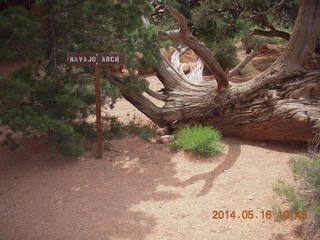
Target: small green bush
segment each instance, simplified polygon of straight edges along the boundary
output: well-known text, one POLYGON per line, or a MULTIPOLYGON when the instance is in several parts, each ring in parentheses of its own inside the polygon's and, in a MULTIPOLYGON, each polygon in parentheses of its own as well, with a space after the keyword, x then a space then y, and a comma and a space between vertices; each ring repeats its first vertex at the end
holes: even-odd
POLYGON ((228 68, 231 68, 237 65, 239 61, 238 62, 237 55, 237 49, 231 41, 225 41, 217 43, 216 43, 211 46, 211 49, 213 49, 214 55, 221 66, 224 70, 228 68))
POLYGON ((104 117, 103 120, 103 135, 105 139, 109 141, 113 139, 114 138, 123 136, 125 130, 123 124, 115 117, 104 117))
POLYGON ((283 181, 278 180, 273 189, 276 193, 282 196, 286 197, 287 201, 291 203, 291 211, 296 213, 296 212, 301 210, 305 210, 305 204, 304 199, 302 195, 296 192, 296 190, 289 184, 283 181))
POLYGON ((207 126, 196 125, 194 126, 187 126, 181 129, 177 132, 175 136, 175 140, 172 145, 175 148, 182 148, 198 154, 211 156, 220 154, 223 150, 223 146, 221 142, 221 133, 213 127, 207 126))
POLYGON ((143 124, 141 121, 141 120, 135 118, 131 121, 130 121, 128 125, 124 127, 129 134, 133 134, 138 136, 147 141, 154 136, 155 136, 156 132, 155 125, 151 125, 143 124))
POLYGON ((244 75, 249 73, 252 69, 252 64, 247 64, 245 67, 240 70, 240 75, 244 75))
POLYGON ((138 136, 147 141, 151 138, 156 134, 156 130, 154 126, 152 125, 143 124, 140 120, 134 117, 134 119, 130 121, 127 125, 125 125, 119 121, 116 117, 104 117, 103 120, 103 135, 106 140, 109 141, 117 137, 121 137, 128 133, 129 134, 133 134, 138 136))
POLYGON ((274 186, 274 191, 280 195, 285 196, 288 202, 291 203, 291 211, 296 212, 300 210, 307 210, 309 216, 311 216, 314 224, 312 226, 312 231, 319 234, 320 216, 320 159, 319 155, 312 158, 305 156, 299 156, 291 159, 290 164, 295 174, 295 177, 299 184, 299 188, 295 188, 288 184, 284 182, 280 181, 274 186))
POLYGON ((256 45, 261 46, 267 44, 285 44, 288 42, 285 40, 280 38, 272 37, 255 36, 247 35, 242 35, 240 38, 242 45, 243 49, 248 53, 249 53, 254 49, 256 45))

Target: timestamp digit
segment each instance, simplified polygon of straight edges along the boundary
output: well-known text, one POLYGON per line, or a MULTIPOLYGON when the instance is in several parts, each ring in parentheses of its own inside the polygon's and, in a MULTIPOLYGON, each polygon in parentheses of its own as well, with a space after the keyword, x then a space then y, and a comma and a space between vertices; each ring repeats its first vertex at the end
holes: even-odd
POLYGON ((249 210, 247 211, 248 213, 248 217, 249 219, 253 219, 254 217, 254 215, 253 210, 249 210))
POLYGON ((300 219, 301 220, 303 220, 307 218, 307 211, 305 210, 300 210, 302 211, 297 211, 296 217, 300 219))
POLYGON ((261 211, 262 219, 271 219, 272 218, 272 214, 271 210, 263 211, 265 210, 261 211))
POLYGON ((213 213, 212 219, 218 219, 218 211, 215 210, 211 213, 213 213))
POLYGON ((218 213, 218 215, 219 219, 223 219, 224 217, 224 211, 220 210, 218 213))
POLYGON ((284 219, 289 219, 290 217, 290 211, 286 210, 282 212, 281 210, 279 213, 280 217, 284 219))
POLYGON ((231 218, 235 219, 236 217, 236 215, 235 210, 233 210, 230 215, 231 218))

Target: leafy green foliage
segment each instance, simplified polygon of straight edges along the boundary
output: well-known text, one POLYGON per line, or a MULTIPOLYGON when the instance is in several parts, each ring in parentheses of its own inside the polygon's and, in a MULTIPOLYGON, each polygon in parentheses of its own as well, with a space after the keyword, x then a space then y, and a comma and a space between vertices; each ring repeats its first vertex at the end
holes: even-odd
POLYGON ((76 0, 62 1, 39 0, 40 5, 48 14, 46 17, 53 27, 46 29, 49 40, 54 37, 54 41, 48 41, 51 44, 49 54, 59 63, 65 62, 65 57, 68 52, 118 52, 126 55, 126 68, 132 72, 137 69, 141 70, 147 68, 153 67, 160 61, 161 57, 159 49, 160 44, 156 35, 157 30, 153 25, 145 26, 141 16, 148 16, 152 13, 153 9, 152 5, 146 0, 105 1, 91 0, 80 1, 76 0), (139 58, 136 53, 143 53, 144 58, 139 58))
POLYGON ((292 29, 294 21, 298 12, 298 1, 296 0, 286 2, 283 7, 276 11, 270 11, 265 18, 255 18, 252 22, 242 20, 259 12, 266 12, 279 2, 275 0, 266 1, 262 0, 249 0, 251 1, 243 0, 236 1, 228 0, 220 0, 218 1, 202 1, 199 7, 192 9, 192 20, 194 33, 205 42, 218 43, 227 39, 232 39, 239 38, 239 36, 247 36, 250 31, 254 28, 260 28, 264 29, 267 25, 266 22, 271 23, 277 29, 286 31, 292 29))
POLYGON ((116 117, 104 117, 103 120, 103 135, 105 139, 110 141, 111 140, 114 138, 123 136, 124 132, 124 127, 122 123, 120 123, 116 117))
POLYGON ((285 44, 286 41, 282 39, 278 38, 272 38, 260 36, 253 36, 243 35, 240 37, 243 49, 248 53, 249 53, 254 49, 257 44, 259 47, 266 44, 285 44))
POLYGON ((286 219, 282 217, 281 218, 280 211, 281 213, 281 208, 279 204, 275 203, 272 204, 272 209, 273 217, 275 220, 276 221, 281 222, 279 221, 283 221, 286 219))
POLYGON ((12 74, 7 76, 0 76, 0 101, 2 104, 0 108, 1 115, 0 116, 1 123, 10 126, 12 131, 20 131, 24 133, 28 133, 36 131, 37 134, 47 136, 47 142, 56 150, 67 155, 76 156, 80 154, 85 150, 83 135, 88 132, 91 127, 83 121, 88 115, 88 106, 93 104, 95 100, 93 93, 93 89, 89 87, 90 83, 86 77, 79 75, 77 79, 74 74, 57 72, 54 76, 48 76, 42 79, 35 78, 32 74, 31 68, 23 68, 12 74))
POLYGON ((152 125, 150 125, 144 124, 134 119, 135 120, 130 121, 129 124, 125 127, 127 132, 130 134, 134 134, 138 136, 147 141, 148 140, 154 136, 155 136, 156 132, 155 127, 152 125))
POLYGON ((104 117, 103 120, 103 134, 105 139, 109 141, 117 137, 121 137, 125 135, 126 134, 131 134, 136 135, 147 141, 148 140, 153 137, 156 133, 156 129, 154 125, 143 124, 142 122, 135 118, 132 120, 126 125, 120 122, 119 121, 116 117, 104 117))
POLYGON ((308 190, 314 191, 317 195, 319 202, 320 200, 320 157, 318 157, 311 159, 304 157, 300 157, 292 158, 291 163, 294 172, 297 176, 297 177, 301 179, 304 184, 304 188, 308 190))
POLYGON ((231 41, 226 40, 215 44, 214 43, 212 47, 214 54, 214 55, 221 66, 224 70, 228 68, 231 68, 237 65, 238 61, 237 56, 237 49, 231 41))
POLYGON ((204 41, 209 42, 215 43, 223 41, 226 39, 230 39, 234 38, 236 33, 235 29, 231 27, 228 23, 228 19, 225 19, 226 15, 222 15, 210 14, 207 13, 207 5, 203 4, 198 8, 193 10, 192 15, 193 30, 194 34, 204 41))
POLYGON ((240 70, 240 75, 244 75, 249 73, 252 69, 252 64, 247 64, 245 67, 240 70))
POLYGON ((135 94, 140 94, 142 93, 148 88, 149 84, 146 80, 143 79, 136 76, 131 75, 131 76, 126 77, 125 76, 124 81, 128 89, 130 89, 130 91, 137 93, 135 94))
POLYGON ((175 135, 175 140, 172 146, 175 148, 182 148, 198 154, 211 156, 216 155, 221 153, 223 149, 223 146, 221 142, 221 136, 220 132, 212 127, 208 126, 194 125, 196 126, 187 126, 179 130, 175 135))
MULTIPOLYGON (((129 90, 140 94, 147 87, 147 83, 135 75, 136 70, 144 70, 157 65, 161 59, 160 46, 156 34, 159 28, 153 25, 145 26, 143 22, 142 16, 149 16, 153 10, 152 5, 146 0, 103 1, 95 0, 86 0, 82 1, 74 0, 62 1, 38 0, 37 3, 45 15, 42 20, 35 19, 30 12, 21 7, 10 7, 0 13, 0 30, 1 41, 0 58, 25 61, 38 60, 36 65, 22 69, 11 75, 0 77, 0 122, 9 126, 12 131, 20 131, 24 133, 45 137, 49 145, 55 150, 67 155, 77 156, 87 149, 86 137, 95 137, 94 125, 86 122, 87 117, 95 112, 94 103, 95 103, 94 88, 92 81, 92 67, 76 67, 64 66, 66 55, 71 52, 117 52, 126 55, 126 66, 130 74, 125 80, 129 90), (43 60, 45 55, 48 60, 43 60), (24 55, 24 59, 19 57, 24 55), (49 62, 46 66, 45 62, 49 62)), ((109 74, 102 72, 102 99, 112 107, 116 100, 120 96, 119 91, 114 89, 107 80, 109 74)), ((110 118, 104 120, 105 136, 108 139, 121 133, 121 127, 115 119, 110 118)), ((9 135, 4 142, 14 146, 14 141, 9 135)))
POLYGON ((299 210, 303 210, 304 204, 304 203, 301 198, 301 196, 297 195, 296 191, 295 190, 292 186, 288 184, 283 181, 278 181, 275 185, 273 189, 277 194, 285 196, 287 200, 291 203, 292 203, 292 211, 296 212, 299 210))
MULTIPOLYGON (((304 210, 308 210, 308 214, 313 216, 312 217, 316 220, 314 221, 319 223, 320 217, 320 157, 310 158, 306 156, 299 156, 291 159, 290 164, 295 174, 296 179, 299 180, 300 185, 299 189, 296 189, 290 185, 284 182, 280 181, 274 186, 274 191, 281 195, 285 196, 288 201, 292 204, 292 211, 304 210)), ((314 226, 317 228, 320 226, 314 226)))
POLYGON ((26 60, 29 58, 33 58, 42 56, 44 52, 43 46, 44 42, 44 32, 41 24, 31 13, 24 8, 19 6, 13 6, 6 9, 0 13, 0 60, 9 59, 16 59, 21 62, 26 60))

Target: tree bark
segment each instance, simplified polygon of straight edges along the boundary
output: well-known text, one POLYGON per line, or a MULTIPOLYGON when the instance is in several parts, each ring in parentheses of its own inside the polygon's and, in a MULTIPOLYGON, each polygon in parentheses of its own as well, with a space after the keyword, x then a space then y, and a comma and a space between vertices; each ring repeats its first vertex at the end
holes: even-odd
POLYGON ((242 83, 233 83, 228 81, 228 74, 223 71, 211 52, 193 36, 187 30, 183 16, 171 7, 166 7, 171 15, 175 18, 180 29, 173 31, 159 34, 160 40, 170 39, 184 44, 196 52, 200 58, 213 74, 215 81, 193 81, 179 70, 179 64, 177 60, 174 64, 164 58, 162 63, 157 67, 157 76, 164 86, 162 97, 157 95, 156 98, 165 101, 164 107, 159 108, 141 94, 131 93, 123 84, 121 78, 111 75, 111 82, 119 87, 124 97, 134 105, 154 122, 161 126, 178 127, 185 124, 198 123, 211 125, 221 130, 224 135, 230 135, 262 140, 291 141, 307 142, 320 132, 320 70, 307 71, 303 67, 305 60, 309 58, 313 51, 317 35, 320 29, 320 0, 301 0, 299 14, 287 48, 277 60, 265 71, 248 82, 242 83))
POLYGON ((290 34, 282 31, 276 30, 277 29, 267 31, 259 29, 255 29, 249 33, 251 34, 249 35, 256 35, 268 37, 279 37, 286 40, 287 41, 289 41, 291 36, 290 34))

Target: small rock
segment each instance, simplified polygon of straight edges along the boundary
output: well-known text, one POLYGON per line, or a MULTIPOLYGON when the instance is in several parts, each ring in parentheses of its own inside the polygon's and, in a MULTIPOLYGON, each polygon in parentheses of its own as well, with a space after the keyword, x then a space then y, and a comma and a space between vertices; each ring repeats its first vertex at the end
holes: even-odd
POLYGON ((157 143, 157 139, 155 138, 151 138, 150 141, 152 143, 157 143))
POLYGON ((253 200, 253 197, 251 196, 250 195, 249 200, 253 200))
POLYGON ((160 137, 160 142, 163 143, 168 143, 172 141, 173 141, 174 137, 173 135, 164 135, 160 137))

